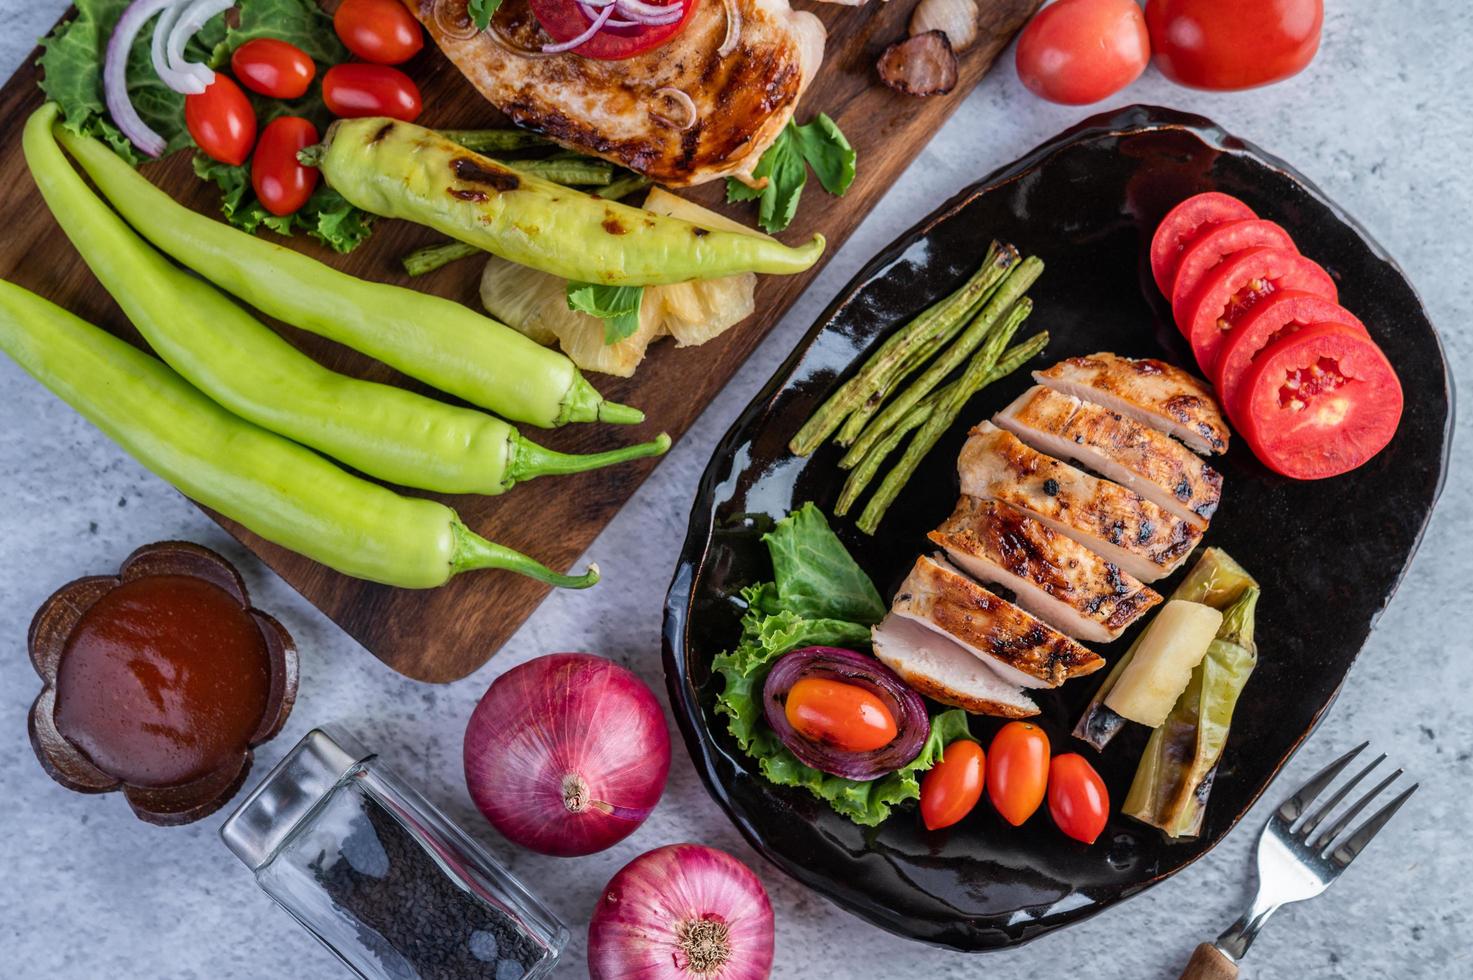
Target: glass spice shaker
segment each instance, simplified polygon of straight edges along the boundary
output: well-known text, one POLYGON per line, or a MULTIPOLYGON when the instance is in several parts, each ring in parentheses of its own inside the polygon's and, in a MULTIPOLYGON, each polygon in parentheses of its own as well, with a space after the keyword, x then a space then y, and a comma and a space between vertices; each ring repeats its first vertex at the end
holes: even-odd
POLYGON ((334 727, 310 731, 221 826, 221 836, 227 846, 252 870, 260 887, 363 979, 372 980, 530 980, 550 974, 569 935, 566 927, 492 858, 414 790, 400 782, 352 736, 334 727))

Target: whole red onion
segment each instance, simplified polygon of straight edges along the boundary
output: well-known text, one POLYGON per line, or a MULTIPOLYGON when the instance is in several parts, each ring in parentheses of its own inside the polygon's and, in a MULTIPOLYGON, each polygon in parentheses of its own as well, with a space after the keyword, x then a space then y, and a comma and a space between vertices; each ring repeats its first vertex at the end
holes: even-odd
POLYGON ((667 845, 635 858, 615 875, 603 892, 589 925, 588 961, 591 980, 763 980, 770 975, 774 944, 773 910, 761 881, 746 865, 721 851, 695 843, 667 845))
POLYGON ((670 740, 660 705, 648 687, 630 671, 603 658, 587 654, 561 653, 543 656, 513 669, 495 680, 470 717, 464 741, 464 767, 471 798, 493 826, 509 840, 540 853, 559 856, 583 855, 602 850, 631 834, 651 812, 663 792, 670 765, 670 740))

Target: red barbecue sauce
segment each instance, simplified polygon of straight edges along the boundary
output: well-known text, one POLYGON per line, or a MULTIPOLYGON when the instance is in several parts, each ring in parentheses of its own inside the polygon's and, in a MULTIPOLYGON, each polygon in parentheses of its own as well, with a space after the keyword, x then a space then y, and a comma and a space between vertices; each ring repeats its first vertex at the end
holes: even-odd
POLYGON ((202 579, 180 575, 154 575, 127 581, 106 594, 85 613, 69 637, 58 668, 54 717, 59 732, 102 770, 131 785, 159 787, 187 783, 219 768, 245 748, 265 713, 271 674, 265 643, 254 621, 231 594, 202 579))

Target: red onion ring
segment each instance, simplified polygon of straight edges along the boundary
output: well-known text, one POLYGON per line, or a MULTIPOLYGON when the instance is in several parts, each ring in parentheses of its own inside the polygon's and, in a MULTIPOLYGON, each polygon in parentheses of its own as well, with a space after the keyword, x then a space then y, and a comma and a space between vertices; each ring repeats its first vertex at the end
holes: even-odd
POLYGON ((786 747, 805 765, 842 778, 865 782, 905 766, 919 754, 931 727, 923 699, 897 675, 872 656, 833 647, 808 647, 786 654, 773 665, 763 685, 763 704, 766 721, 786 747), (824 677, 862 687, 883 701, 896 721, 897 737, 882 748, 866 752, 852 752, 810 740, 797 732, 786 717, 784 698, 796 682, 806 677, 824 677))
POLYGON ((594 19, 592 23, 583 33, 568 41, 555 44, 544 45, 542 49, 545 53, 553 54, 566 52, 580 46, 590 40, 601 31, 613 12, 615 6, 611 5, 602 9, 594 19))
POLYGON ((679 0, 672 4, 658 5, 646 3, 641 0, 580 0, 578 5, 581 12, 591 20, 590 27, 577 37, 564 42, 541 46, 541 52, 547 54, 563 53, 580 47, 606 28, 626 28, 640 26, 664 26, 679 22, 684 15, 684 0, 679 0))

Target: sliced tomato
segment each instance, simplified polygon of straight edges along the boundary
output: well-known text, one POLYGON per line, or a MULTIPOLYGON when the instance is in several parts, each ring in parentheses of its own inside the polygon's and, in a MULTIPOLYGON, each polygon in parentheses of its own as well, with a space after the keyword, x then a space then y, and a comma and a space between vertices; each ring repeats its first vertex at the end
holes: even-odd
POLYGON ((1292 252, 1298 251, 1293 239, 1282 227, 1273 222, 1261 219, 1246 219, 1216 225, 1199 233, 1184 249, 1169 295, 1174 307, 1194 290, 1206 274, 1228 255, 1252 247, 1268 247, 1285 249, 1292 252))
MULTIPOLYGON (((674 23, 654 26, 605 27, 587 41, 571 51, 578 55, 599 60, 620 60, 629 58, 662 45, 683 31, 690 21, 701 0, 684 0, 683 16, 674 23)), ((537 20, 555 43, 564 43, 575 39, 585 33, 594 23, 576 0, 530 0, 530 7, 537 20)), ((673 6, 673 0, 669 3, 655 3, 656 6, 673 6)))
POLYGON ((1243 383, 1239 396, 1240 430, 1260 461, 1276 472, 1297 479, 1320 479, 1339 475, 1361 466, 1388 445, 1400 422, 1404 398, 1398 378, 1383 352, 1366 334, 1337 323, 1315 323, 1277 340, 1256 358, 1243 383))
POLYGON ((1217 192, 1205 192, 1190 197, 1178 204, 1161 220, 1152 239, 1150 257, 1153 276, 1159 289, 1167 298, 1171 297, 1174 278, 1184 250, 1199 233, 1205 229, 1231 221, 1255 219, 1257 215, 1243 202, 1229 195, 1217 192))
POLYGON ((1217 354, 1228 332, 1254 308, 1278 292, 1291 289, 1312 293, 1334 302, 1338 300, 1337 288, 1328 273, 1317 263, 1289 250, 1263 247, 1256 247, 1233 253, 1207 273, 1190 296, 1173 306, 1177 324, 1189 341, 1199 365, 1209 377, 1214 376, 1217 354))
POLYGON ((1361 321, 1338 304, 1311 293, 1288 290, 1276 294, 1256 307, 1229 331, 1218 353, 1215 380, 1220 400, 1232 416, 1236 416, 1239 391, 1256 355, 1281 338, 1316 323, 1339 323, 1361 333, 1368 333, 1361 321))

